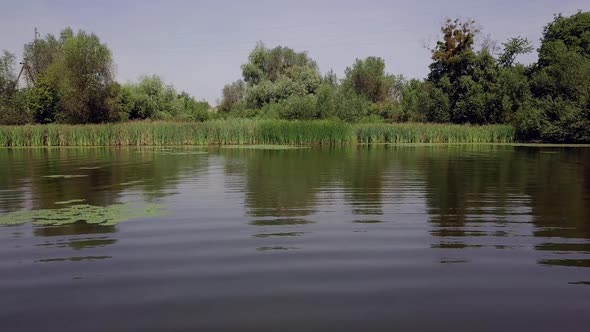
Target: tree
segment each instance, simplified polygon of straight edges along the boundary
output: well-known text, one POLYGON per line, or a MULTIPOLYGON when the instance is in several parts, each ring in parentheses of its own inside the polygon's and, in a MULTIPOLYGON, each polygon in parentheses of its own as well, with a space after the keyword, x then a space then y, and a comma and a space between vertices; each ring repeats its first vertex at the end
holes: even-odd
POLYGON ((16 64, 16 56, 8 51, 3 51, 3 53, 0 57, 0 96, 3 98, 7 98, 15 92, 16 82, 15 66, 16 64))
POLYGON ((178 94, 174 87, 165 83, 159 76, 154 75, 150 76, 144 76, 136 83, 128 83, 122 87, 122 108, 128 119, 176 119, 181 120, 204 121, 208 118, 208 111, 210 107, 208 103, 204 101, 198 101, 192 96, 185 92, 178 94))
POLYGON ((57 61, 63 53, 63 46, 66 40, 74 35, 73 30, 67 28, 63 30, 59 39, 49 33, 44 39, 37 39, 24 45, 23 59, 29 69, 24 72, 26 81, 32 84, 46 72, 50 65, 57 61))
POLYGON ((544 67, 552 64, 559 54, 567 50, 587 58, 590 58, 590 12, 581 12, 581 11, 569 17, 565 17, 561 14, 555 15, 554 20, 544 27, 542 42, 539 52, 539 66, 544 67))
POLYGON ((299 67, 307 67, 317 72, 317 66, 316 62, 309 58, 306 52, 296 52, 288 47, 278 46, 272 49, 268 49, 263 43, 258 43, 253 51, 249 54, 249 62, 242 66, 244 81, 249 84, 254 85, 263 80, 269 80, 276 83, 281 77, 288 76, 288 72, 294 68, 299 67))
POLYGON ((45 83, 59 95, 59 112, 56 117, 60 122, 73 123, 97 123, 113 121, 118 118, 120 108, 119 99, 120 87, 113 79, 113 69, 112 55, 106 44, 101 43, 100 39, 94 34, 88 34, 82 30, 75 34, 71 29, 65 29, 62 33, 60 39, 59 54, 55 55, 51 63, 46 67, 40 64, 34 73, 36 81, 42 77, 45 83))
POLYGON ((438 75, 453 69, 454 65, 461 60, 463 55, 473 53, 473 49, 476 34, 480 31, 473 19, 461 22, 458 18, 454 20, 448 19, 441 28, 442 40, 438 41, 435 48, 431 50, 433 63, 430 66, 431 72, 430 77, 436 80, 438 75))
POLYGON ((369 57, 363 60, 357 58, 353 65, 345 70, 345 77, 342 84, 345 89, 349 89, 362 96, 374 103, 393 101, 397 92, 395 89, 396 85, 396 78, 392 75, 385 73, 385 63, 383 59, 378 57, 369 57))
POLYGON ((129 119, 161 119, 170 118, 173 111, 176 106, 175 101, 177 94, 175 90, 171 85, 167 85, 160 77, 153 75, 151 76, 145 76, 141 77, 138 83, 131 83, 123 86, 123 109, 128 115, 129 119))
POLYGON ((26 100, 27 106, 33 117, 36 123, 44 124, 56 122, 60 110, 59 105, 60 100, 58 93, 51 85, 44 76, 39 76, 33 87, 25 90, 26 100))
POLYGON ((474 43, 476 35, 479 31, 474 21, 447 20, 445 24, 441 29, 442 39, 432 51, 433 62, 430 66, 428 80, 433 86, 427 85, 421 93, 425 93, 433 100, 439 100, 441 103, 425 103, 423 111, 426 119, 430 121, 449 121, 455 123, 465 123, 482 124, 503 122, 505 116, 499 113, 497 96, 499 69, 496 61, 490 53, 485 49, 478 52, 474 52, 474 43), (443 114, 448 111, 448 116, 443 114))
POLYGON ((533 69, 531 77, 531 90, 534 97, 533 104, 518 115, 515 120, 515 124, 518 134, 521 139, 546 141, 551 142, 590 142, 590 12, 579 12, 571 17, 555 16, 554 20, 545 27, 543 37, 539 51, 539 62, 533 69))
POLYGON ((189 120, 202 122, 207 120, 209 116, 209 110, 210 106, 208 102, 204 101, 197 101, 194 97, 190 95, 186 92, 181 92, 177 98, 180 105, 181 114, 178 115, 179 118, 189 119, 189 120))
POLYGON ((219 110, 226 113, 231 111, 231 110, 244 104, 246 99, 246 85, 243 80, 238 80, 238 81, 225 85, 222 91, 222 100, 219 106, 219 110))
POLYGON ((243 94, 247 107, 256 108, 261 108, 266 104, 287 99, 293 96, 302 96, 314 93, 321 83, 321 77, 316 62, 309 58, 306 52, 296 52, 290 48, 279 46, 269 50, 260 42, 250 54, 247 63, 242 66, 242 71, 245 87, 236 82, 234 86, 225 86, 226 93, 221 103, 223 110, 228 110, 230 105, 236 105, 243 94))
POLYGON ((532 45, 528 39, 519 36, 514 38, 509 39, 507 42, 502 44, 504 49, 498 60, 501 66, 505 67, 509 67, 513 66, 515 60, 518 55, 531 53, 534 49, 532 45))
POLYGON ((29 112, 26 107, 25 98, 24 94, 16 89, 16 75, 15 70, 16 58, 14 54, 4 51, 0 58, 0 124, 15 125, 27 123, 31 121, 29 112))

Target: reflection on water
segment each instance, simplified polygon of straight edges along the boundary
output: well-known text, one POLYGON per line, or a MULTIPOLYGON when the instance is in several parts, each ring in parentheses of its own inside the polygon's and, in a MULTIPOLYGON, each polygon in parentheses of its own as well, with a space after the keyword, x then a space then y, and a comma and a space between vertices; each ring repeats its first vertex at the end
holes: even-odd
POLYGON ((589 321, 579 311, 589 306, 590 240, 590 149, 493 145, 455 145, 447 146, 375 146, 281 150, 201 148, 128 148, 0 149, 0 214, 23 210, 56 209, 77 202, 99 206, 138 201, 163 204, 173 213, 169 216, 139 219, 111 227, 81 223, 58 226, 0 226, 0 306, 8 308, 0 317, 13 331, 41 329, 41 322, 72 318, 66 331, 185 330, 232 330, 275 331, 289 322, 306 322, 310 330, 390 330, 395 326, 427 329, 478 329, 477 321, 497 330, 518 321, 535 330, 555 330, 551 316, 572 322, 571 331, 589 321), (474 320, 461 320, 450 313, 451 308, 459 309, 474 320), (515 319, 494 313, 499 306, 515 314, 515 319), (73 279, 86 287, 74 290, 73 279), (52 298, 69 299, 53 305, 52 298), (34 313, 39 320, 25 320, 34 313))

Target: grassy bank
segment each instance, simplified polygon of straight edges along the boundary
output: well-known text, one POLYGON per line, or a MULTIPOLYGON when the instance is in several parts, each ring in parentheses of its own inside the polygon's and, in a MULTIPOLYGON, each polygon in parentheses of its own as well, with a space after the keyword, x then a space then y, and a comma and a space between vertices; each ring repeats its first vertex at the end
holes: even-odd
POLYGON ((42 146, 83 146, 170 145, 202 145, 251 144, 325 145, 365 143, 509 143, 514 141, 514 128, 504 125, 477 126, 409 123, 405 124, 387 124, 379 123, 355 124, 333 121, 301 121, 236 119, 238 120, 218 120, 201 123, 139 122, 93 125, 46 125, 0 126, 0 146, 9 147, 42 146))

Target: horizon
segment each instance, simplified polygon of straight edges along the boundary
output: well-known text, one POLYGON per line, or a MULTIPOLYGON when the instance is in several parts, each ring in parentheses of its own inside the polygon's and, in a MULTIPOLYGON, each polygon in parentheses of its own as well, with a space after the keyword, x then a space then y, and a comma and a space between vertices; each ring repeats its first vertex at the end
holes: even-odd
POLYGON ((553 1, 545 0, 532 3, 516 3, 503 0, 493 3, 459 0, 451 9, 435 1, 422 1, 408 4, 404 2, 378 0, 363 4, 351 1, 325 1, 317 5, 308 0, 292 3, 262 0, 255 3, 241 3, 228 5, 228 1, 173 1, 162 3, 155 1, 127 1, 120 3, 110 0, 98 4, 93 2, 63 0, 59 1, 7 1, 0 16, 0 27, 3 32, 0 47, 21 57, 24 44, 33 40, 33 32, 36 27, 42 38, 48 34, 57 34, 66 27, 94 33, 110 48, 116 68, 116 79, 122 83, 135 81, 142 75, 158 75, 178 90, 187 92, 214 105, 220 97, 223 86, 241 78, 241 66, 259 40, 269 47, 280 45, 307 52, 317 62, 322 74, 332 69, 341 79, 345 69, 357 58, 376 56, 385 59, 388 72, 408 78, 425 78, 430 62, 430 53, 425 46, 434 44, 439 37, 440 24, 447 18, 475 19, 482 28, 481 37, 490 36, 499 46, 510 37, 520 36, 528 38, 536 48, 534 53, 519 58, 519 62, 529 64, 535 61, 543 28, 557 14, 571 15, 580 10, 590 10, 590 4, 581 0, 553 1), (204 9, 209 15, 200 14, 204 9))

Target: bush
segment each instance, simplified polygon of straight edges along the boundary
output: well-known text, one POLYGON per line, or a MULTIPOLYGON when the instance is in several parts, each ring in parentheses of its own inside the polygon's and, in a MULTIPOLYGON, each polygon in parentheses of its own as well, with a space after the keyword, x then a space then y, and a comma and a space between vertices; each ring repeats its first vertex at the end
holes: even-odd
POLYGON ((18 91, 12 94, 7 97, 0 98, 0 125, 21 125, 31 123, 33 122, 33 118, 26 106, 26 97, 25 93, 21 91, 18 91))
POLYGON ((351 122, 357 122, 364 117, 368 115, 369 107, 369 102, 364 98, 354 93, 341 93, 336 106, 336 114, 338 118, 344 121, 351 122))
POLYGON ((323 84, 317 89, 316 107, 318 115, 318 118, 324 119, 336 117, 336 111, 338 94, 337 87, 333 85, 329 84, 323 84))
POLYGON ((318 118, 318 112, 316 106, 317 101, 315 96, 311 95, 307 95, 305 96, 292 96, 280 104, 282 106, 280 112, 280 116, 282 119, 295 120, 309 120, 318 118))
POLYGON ((166 120, 174 119, 181 120, 204 121, 209 118, 209 111, 210 105, 204 101, 199 101, 185 92, 178 94, 173 86, 165 84, 161 78, 155 75, 142 77, 138 83, 127 84, 123 86, 121 102, 123 111, 127 114, 129 119, 143 119, 166 120))

